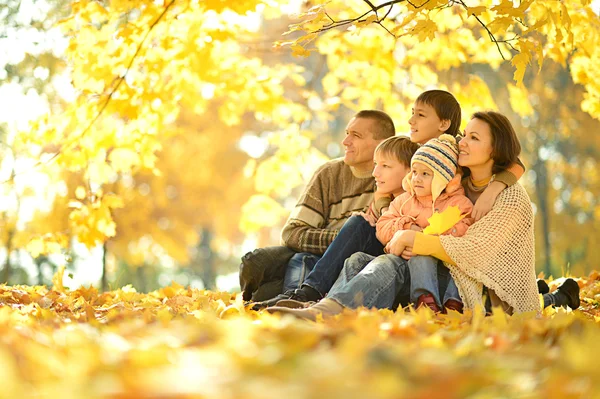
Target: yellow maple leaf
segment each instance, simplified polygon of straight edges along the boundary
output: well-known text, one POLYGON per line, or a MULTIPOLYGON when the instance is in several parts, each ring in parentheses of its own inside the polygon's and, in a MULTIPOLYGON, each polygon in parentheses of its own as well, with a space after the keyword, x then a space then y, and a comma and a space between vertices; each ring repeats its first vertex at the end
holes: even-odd
POLYGON ((431 235, 440 235, 442 234, 451 228, 459 221, 467 215, 461 215, 461 211, 459 210, 458 206, 450 206, 442 212, 434 212, 432 216, 428 220, 429 224, 423 231, 423 233, 431 235))
POLYGON ((63 279, 65 270, 65 266, 59 266, 58 271, 53 275, 52 280, 53 285, 52 289, 56 291, 63 292, 65 291, 65 288, 63 284, 63 279))
POLYGON ((511 62, 516 69, 513 78, 519 88, 522 84, 522 83, 527 66, 529 63, 529 54, 520 53, 515 55, 511 61, 511 62))
POLYGON ((432 40, 435 38, 435 34, 438 29, 436 23, 428 18, 424 20, 419 20, 416 24, 412 30, 412 35, 417 35, 420 41, 424 41, 425 39, 432 40))
POLYGON ((292 51, 292 55, 298 57, 307 57, 310 55, 310 51, 299 45, 292 45, 291 47, 292 51))

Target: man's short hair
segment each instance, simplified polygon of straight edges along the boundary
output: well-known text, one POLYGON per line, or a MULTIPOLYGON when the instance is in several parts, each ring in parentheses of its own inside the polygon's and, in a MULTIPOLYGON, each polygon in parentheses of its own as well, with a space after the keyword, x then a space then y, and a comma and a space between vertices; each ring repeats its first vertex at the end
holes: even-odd
POLYGON ((372 132, 373 136, 373 139, 378 140, 386 139, 395 135, 395 127, 393 121, 390 116, 386 113, 382 111, 376 110, 361 110, 353 117, 357 118, 370 119, 376 122, 376 126, 375 131, 372 132))
POLYGON ((418 143, 414 143, 407 136, 393 136, 382 141, 375 149, 375 153, 385 155, 392 157, 408 168, 411 166, 411 158, 420 146, 418 143))
POLYGON ((460 130, 461 120, 461 110, 460 105, 454 96, 449 92, 442 90, 428 90, 419 95, 415 102, 416 103, 421 103, 426 104, 434 108, 438 117, 442 120, 450 120, 451 124, 445 133, 456 137, 460 130))

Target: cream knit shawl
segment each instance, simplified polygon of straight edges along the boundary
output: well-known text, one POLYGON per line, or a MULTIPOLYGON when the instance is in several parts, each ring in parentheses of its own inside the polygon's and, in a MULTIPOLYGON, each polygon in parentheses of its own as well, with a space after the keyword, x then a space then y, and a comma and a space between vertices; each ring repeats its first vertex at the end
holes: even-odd
POLYGON ((516 312, 540 311, 540 304, 535 272, 534 221, 530 199, 523 187, 517 183, 505 189, 498 197, 491 211, 484 217, 472 225, 462 237, 447 235, 440 236, 441 243, 446 252, 456 265, 446 264, 459 289, 461 297, 466 308, 473 309, 479 304, 483 310, 482 285, 494 291, 496 295, 516 312))

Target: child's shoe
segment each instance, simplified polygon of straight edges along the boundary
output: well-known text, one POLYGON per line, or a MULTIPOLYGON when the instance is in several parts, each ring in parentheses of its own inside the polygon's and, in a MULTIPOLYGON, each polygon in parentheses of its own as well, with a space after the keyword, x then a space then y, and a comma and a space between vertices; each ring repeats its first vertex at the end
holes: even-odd
POLYGON ((423 306, 427 306, 428 307, 435 313, 441 313, 441 309, 440 308, 437 304, 432 294, 422 294, 417 300, 416 307, 417 309, 423 306))
POLYGON ((457 311, 457 312, 462 314, 464 306, 463 303, 457 300, 453 299, 449 299, 445 302, 444 306, 446 311, 450 310, 457 311))

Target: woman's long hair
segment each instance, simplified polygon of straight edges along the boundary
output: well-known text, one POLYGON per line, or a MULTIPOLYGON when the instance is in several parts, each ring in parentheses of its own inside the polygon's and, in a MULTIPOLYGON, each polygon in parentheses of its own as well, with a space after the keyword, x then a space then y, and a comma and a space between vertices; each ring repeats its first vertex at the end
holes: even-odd
POLYGON ((492 138, 492 151, 491 156, 494 162, 492 173, 496 174, 507 169, 513 164, 517 163, 521 150, 521 145, 514 129, 507 117, 500 113, 493 111, 483 111, 472 114, 472 119, 478 119, 485 122, 489 125, 492 138))

